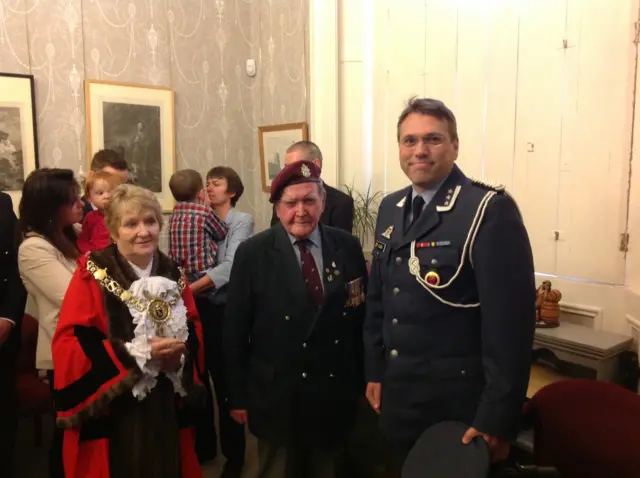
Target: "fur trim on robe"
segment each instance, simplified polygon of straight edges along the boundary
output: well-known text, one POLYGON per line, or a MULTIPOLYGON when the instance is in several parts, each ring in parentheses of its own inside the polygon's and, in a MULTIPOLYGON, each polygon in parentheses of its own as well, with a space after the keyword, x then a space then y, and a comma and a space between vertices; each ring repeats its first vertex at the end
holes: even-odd
MULTIPOLYGON (((96 423, 109 419, 110 404, 119 397, 128 393, 142 376, 134 358, 127 352, 125 344, 133 338, 134 323, 128 308, 120 299, 100 285, 86 269, 87 257, 82 257, 67 291, 61 310, 59 323, 52 344, 55 374, 54 395, 58 426, 66 429, 64 458, 67 476, 83 476, 78 467, 82 467, 82 446, 95 446, 100 440, 109 441, 108 433, 87 445, 82 436, 96 433, 96 423)), ((176 409, 179 416, 183 476, 200 476, 190 472, 185 475, 185 467, 199 470, 193 449, 193 439, 188 420, 183 420, 184 410, 203 401, 204 389, 198 378, 198 370, 204 370, 204 352, 202 342, 201 325, 190 289, 187 287, 182 295, 187 311, 189 335, 182 379, 188 397, 181 398, 176 394, 176 409)), ((114 244, 105 249, 91 253, 90 259, 126 290, 138 277, 129 264, 118 252, 114 244)), ((159 251, 154 258, 151 275, 167 277, 177 282, 181 273, 177 266, 166 256, 159 251)), ((108 463, 108 446, 100 456, 108 463)), ((93 461, 96 457, 96 449, 89 452, 93 461)))

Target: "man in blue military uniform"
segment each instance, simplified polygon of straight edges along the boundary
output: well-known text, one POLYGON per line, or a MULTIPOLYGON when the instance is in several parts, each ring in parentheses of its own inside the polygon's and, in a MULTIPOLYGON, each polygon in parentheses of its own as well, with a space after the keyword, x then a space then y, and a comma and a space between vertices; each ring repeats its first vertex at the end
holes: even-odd
POLYGON ((506 458, 510 443, 516 436, 528 384, 535 318, 535 289, 533 260, 529 239, 517 205, 501 186, 493 186, 467 178, 455 164, 459 145, 455 116, 440 100, 413 98, 402 113, 397 123, 400 164, 412 185, 387 196, 381 203, 377 222, 364 332, 366 361, 367 397, 372 407, 381 414, 380 425, 389 443, 388 466, 392 477, 398 477, 409 450, 424 430, 441 421, 458 421, 469 425, 462 442, 467 443, 479 435, 487 441, 494 461, 506 458))

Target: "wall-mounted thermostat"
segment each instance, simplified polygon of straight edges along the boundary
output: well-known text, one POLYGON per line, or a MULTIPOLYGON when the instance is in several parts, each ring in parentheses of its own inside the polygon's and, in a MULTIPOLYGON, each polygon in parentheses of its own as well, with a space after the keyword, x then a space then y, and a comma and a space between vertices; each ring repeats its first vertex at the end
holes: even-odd
POLYGON ((256 75, 256 64, 254 59, 248 59, 246 62, 246 72, 248 76, 253 77, 256 75))

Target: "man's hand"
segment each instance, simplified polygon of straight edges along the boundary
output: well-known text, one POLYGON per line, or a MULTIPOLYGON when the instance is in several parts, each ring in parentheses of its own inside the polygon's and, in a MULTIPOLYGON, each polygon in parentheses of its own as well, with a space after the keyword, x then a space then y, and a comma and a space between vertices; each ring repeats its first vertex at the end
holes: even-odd
POLYGON ((234 421, 235 421, 240 424, 244 424, 248 422, 248 414, 247 410, 230 410, 230 414, 234 421))
POLYGON ((469 444, 476 437, 481 436, 488 444, 491 454, 491 458, 493 463, 506 460, 509 454, 510 448, 510 443, 500 438, 491 436, 487 434, 483 433, 472 427, 470 427, 463 436, 462 441, 465 445, 469 444))
POLYGON ((14 324, 7 320, 0 319, 0 349, 9 337, 14 328, 14 324))
POLYGON ((372 408, 376 413, 380 413, 381 391, 381 382, 368 382, 366 389, 366 397, 369 403, 372 408))

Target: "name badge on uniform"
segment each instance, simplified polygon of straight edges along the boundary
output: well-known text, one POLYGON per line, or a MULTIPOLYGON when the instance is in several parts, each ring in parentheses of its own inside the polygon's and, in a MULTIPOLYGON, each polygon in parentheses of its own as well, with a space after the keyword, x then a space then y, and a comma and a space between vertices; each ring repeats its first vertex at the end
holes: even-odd
POLYGON ((347 285, 348 299, 345 307, 357 307, 365 302, 365 297, 363 285, 363 281, 362 277, 350 281, 347 285))
POLYGON ((384 243, 380 241, 376 241, 374 247, 374 249, 379 251, 380 252, 384 252, 386 248, 387 245, 384 243))

